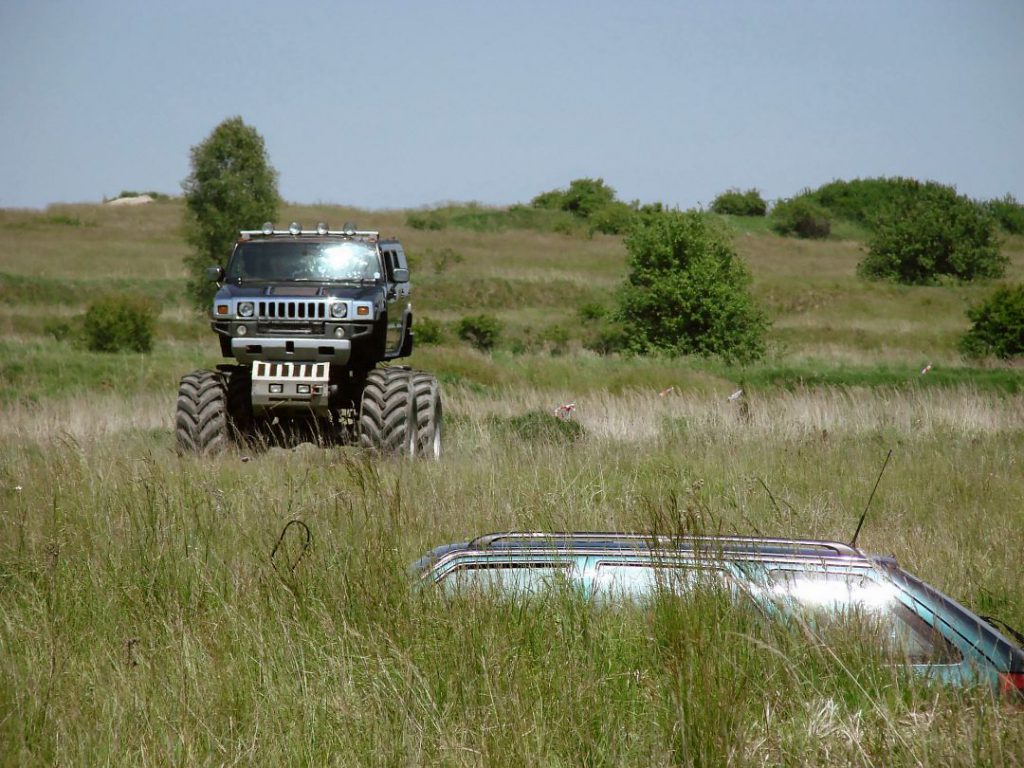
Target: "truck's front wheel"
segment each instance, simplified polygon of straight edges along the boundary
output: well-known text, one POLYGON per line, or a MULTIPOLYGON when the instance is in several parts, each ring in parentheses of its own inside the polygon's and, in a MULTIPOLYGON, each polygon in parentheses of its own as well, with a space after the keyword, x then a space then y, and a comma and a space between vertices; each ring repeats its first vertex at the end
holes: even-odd
POLYGON ((413 457, 416 452, 417 416, 412 377, 407 369, 393 368, 369 370, 361 396, 358 423, 358 442, 360 446, 386 454, 413 457))
POLYGON ((198 370, 184 376, 180 382, 176 406, 175 427, 179 452, 206 455, 219 453, 226 449, 231 441, 228 413, 228 390, 224 375, 216 371, 198 370))

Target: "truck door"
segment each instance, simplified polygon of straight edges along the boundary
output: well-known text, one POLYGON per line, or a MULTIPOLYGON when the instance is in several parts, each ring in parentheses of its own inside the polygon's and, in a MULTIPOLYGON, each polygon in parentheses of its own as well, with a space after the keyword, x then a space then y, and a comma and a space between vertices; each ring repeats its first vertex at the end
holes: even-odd
POLYGON ((387 305, 388 321, 386 335, 386 346, 388 354, 396 354, 401 348, 404 336, 404 326, 409 307, 410 288, 407 262, 403 250, 390 247, 383 251, 387 282, 387 305))

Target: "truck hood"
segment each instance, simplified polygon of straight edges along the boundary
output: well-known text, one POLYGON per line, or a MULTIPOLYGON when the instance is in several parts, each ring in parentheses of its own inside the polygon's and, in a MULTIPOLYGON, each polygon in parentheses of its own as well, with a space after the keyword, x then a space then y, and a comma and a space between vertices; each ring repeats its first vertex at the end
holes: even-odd
POLYGON ((241 285, 226 283, 216 293, 216 299, 238 299, 249 298, 256 299, 265 297, 282 298, 316 298, 333 297, 359 301, 371 301, 381 293, 381 285, 332 284, 305 283, 301 284, 249 284, 241 285))

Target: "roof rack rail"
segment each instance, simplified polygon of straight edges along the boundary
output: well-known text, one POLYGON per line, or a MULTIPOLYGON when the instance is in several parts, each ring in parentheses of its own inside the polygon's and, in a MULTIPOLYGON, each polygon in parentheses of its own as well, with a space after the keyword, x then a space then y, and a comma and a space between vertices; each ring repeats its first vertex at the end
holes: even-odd
POLYGON ((710 536, 690 535, 672 536, 656 534, 589 531, 573 532, 523 532, 510 531, 484 534, 468 542, 468 549, 486 549, 501 543, 514 543, 527 544, 531 542, 576 543, 584 544, 600 542, 617 543, 653 544, 667 548, 679 548, 680 544, 703 544, 720 547, 724 551, 748 551, 756 544, 803 553, 828 554, 839 556, 864 556, 860 551, 844 543, 818 540, 739 536, 710 536))
POLYGON ((293 237, 308 236, 341 236, 367 238, 370 239, 379 238, 379 231, 357 230, 328 230, 324 232, 319 232, 316 230, 301 230, 297 233, 293 233, 289 230, 275 230, 268 232, 261 229, 257 230, 241 230, 240 234, 244 240, 254 237, 289 236, 293 237))

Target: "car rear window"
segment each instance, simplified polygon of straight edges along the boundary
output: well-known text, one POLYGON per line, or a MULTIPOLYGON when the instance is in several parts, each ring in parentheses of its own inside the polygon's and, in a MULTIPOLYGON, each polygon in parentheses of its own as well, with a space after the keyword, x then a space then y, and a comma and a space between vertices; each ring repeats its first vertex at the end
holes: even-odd
POLYGON ((853 628, 862 633, 886 658, 913 663, 953 663, 960 660, 960 654, 946 639, 899 599, 896 586, 873 579, 864 572, 830 572, 782 569, 773 569, 767 575, 767 599, 783 607, 790 614, 806 621, 809 628, 816 633, 826 635, 833 631, 853 628))

